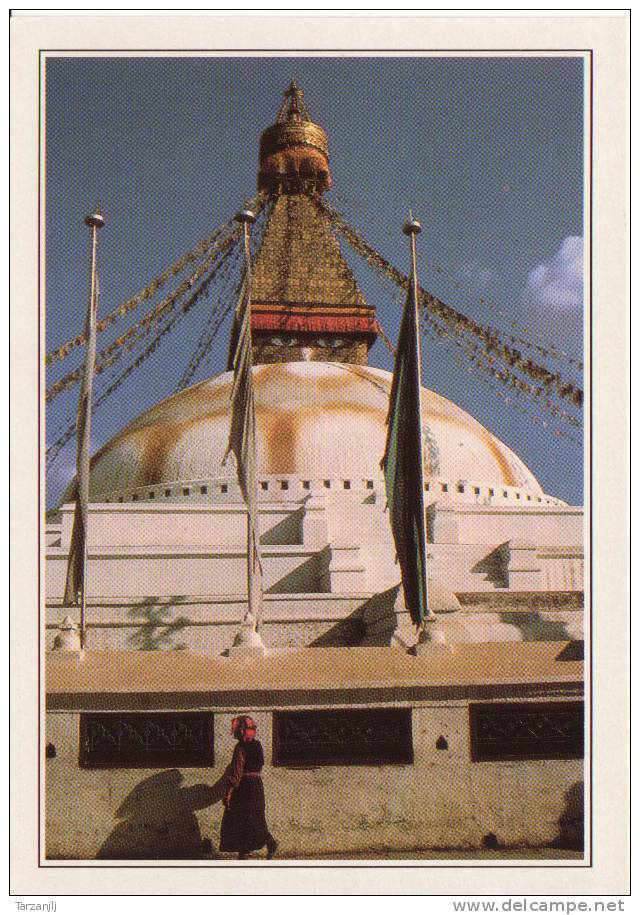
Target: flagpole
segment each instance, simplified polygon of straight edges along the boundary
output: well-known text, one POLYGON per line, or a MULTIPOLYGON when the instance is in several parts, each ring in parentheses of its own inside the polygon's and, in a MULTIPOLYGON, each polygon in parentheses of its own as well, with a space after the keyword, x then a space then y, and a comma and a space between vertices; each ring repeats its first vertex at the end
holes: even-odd
MULTIPOLYGON (((261 565, 257 510, 257 482, 255 473, 256 457, 255 412, 250 424, 250 439, 248 446, 250 454, 247 469, 248 502, 247 507, 247 577, 248 611, 255 619, 255 631, 259 632, 262 621, 262 576, 254 574, 254 564, 261 565)), ((245 256, 245 273, 247 310, 245 316, 248 339, 248 351, 252 369, 251 314, 251 272, 250 227, 256 220, 255 214, 250 209, 242 209, 235 218, 242 224, 245 256)))
MULTIPOLYGON (((426 531, 426 521, 424 491, 424 443, 422 409, 421 356, 419 329, 420 328, 418 302, 417 255, 417 236, 422 230, 421 224, 411 213, 403 228, 403 232, 410 238, 411 262, 411 271, 410 282, 412 286, 412 295, 414 311, 415 329, 414 343, 418 378, 418 421, 420 441, 420 465, 419 469, 420 477, 420 505, 421 517, 425 518, 424 531, 426 531)), ((426 534, 420 547, 424 557, 425 579, 425 600, 428 613, 424 620, 430 621, 436 618, 429 605, 429 593, 427 567, 426 534)))
POLYGON ((96 210, 85 218, 85 223, 91 230, 90 279, 85 325, 85 358, 82 382, 78 405, 77 428, 77 493, 65 592, 65 603, 80 603, 80 648, 84 649, 86 642, 86 613, 88 552, 87 545, 90 465, 92 392, 96 353, 98 284, 97 267, 98 230, 106 224, 102 214, 96 210))

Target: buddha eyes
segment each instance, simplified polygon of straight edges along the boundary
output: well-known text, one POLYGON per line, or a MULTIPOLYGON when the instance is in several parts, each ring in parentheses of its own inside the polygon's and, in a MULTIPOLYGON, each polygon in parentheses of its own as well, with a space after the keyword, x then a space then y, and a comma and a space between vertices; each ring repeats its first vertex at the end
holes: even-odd
POLYGON ((328 338, 320 337, 312 341, 308 341, 292 336, 274 336, 269 339, 269 343, 274 346, 283 347, 290 347, 312 345, 321 348, 325 348, 335 350, 339 349, 344 346, 345 341, 340 338, 328 338))

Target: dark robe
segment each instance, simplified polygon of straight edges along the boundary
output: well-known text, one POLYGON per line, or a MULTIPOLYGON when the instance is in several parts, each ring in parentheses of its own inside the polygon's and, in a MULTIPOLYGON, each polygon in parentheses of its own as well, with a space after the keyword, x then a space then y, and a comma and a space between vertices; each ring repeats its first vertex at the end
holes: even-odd
POLYGON ((265 762, 261 743, 256 739, 249 741, 239 741, 234 751, 228 783, 232 791, 229 805, 225 810, 221 826, 220 841, 220 851, 245 854, 262 848, 273 839, 267 827, 265 816, 265 797, 262 779, 259 775, 265 762))

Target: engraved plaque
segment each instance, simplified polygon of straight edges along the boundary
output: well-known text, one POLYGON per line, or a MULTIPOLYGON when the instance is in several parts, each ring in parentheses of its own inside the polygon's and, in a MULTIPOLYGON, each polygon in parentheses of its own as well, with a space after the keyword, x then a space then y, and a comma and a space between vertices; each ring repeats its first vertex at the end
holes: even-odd
POLYGON ((80 766, 86 768, 143 768, 211 766, 214 760, 213 733, 213 715, 209 713, 85 713, 80 718, 80 766))
POLYGON ((411 709, 382 709, 274 712, 274 765, 292 766, 409 764, 413 762, 411 709))
POLYGON ((471 750, 473 760, 582 758, 584 754, 584 710, 582 702, 547 702, 543 703, 498 703, 470 706, 471 750))

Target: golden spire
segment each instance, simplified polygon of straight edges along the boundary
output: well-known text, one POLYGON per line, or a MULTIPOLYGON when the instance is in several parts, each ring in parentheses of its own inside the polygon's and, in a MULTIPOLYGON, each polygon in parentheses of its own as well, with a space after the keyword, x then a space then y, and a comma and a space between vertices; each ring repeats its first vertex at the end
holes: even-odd
POLYGON ((280 107, 276 120, 279 123, 298 121, 312 121, 304 103, 304 95, 303 91, 293 79, 284 94, 284 99, 280 107))
POLYGON ((299 361, 324 361, 366 364, 368 351, 377 337, 375 309, 367 304, 333 233, 330 220, 316 198, 331 186, 327 133, 312 121, 305 104, 302 89, 292 80, 284 95, 275 123, 264 131, 261 138, 258 189, 272 199, 272 205, 253 268, 251 322, 254 364, 299 361))
POLYGON ((329 164, 328 137, 324 130, 312 121, 304 101, 303 92, 293 80, 284 94, 284 98, 277 115, 276 123, 266 129, 261 136, 260 147, 260 168, 258 176, 258 189, 274 196, 294 193, 312 196, 321 194, 332 185, 329 164))

